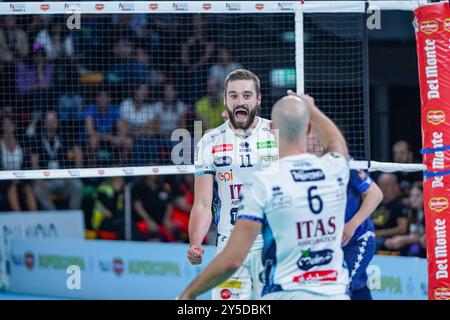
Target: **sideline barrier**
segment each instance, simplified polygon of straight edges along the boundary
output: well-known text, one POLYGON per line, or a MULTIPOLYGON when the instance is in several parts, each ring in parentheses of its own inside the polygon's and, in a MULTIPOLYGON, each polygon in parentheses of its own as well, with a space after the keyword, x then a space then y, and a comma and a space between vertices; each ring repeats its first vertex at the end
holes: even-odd
MULTIPOLYGON (((95 240, 63 240, 59 241, 15 239, 12 244, 11 291, 19 293, 87 299, 174 299, 202 269, 205 264, 201 266, 192 266, 186 259, 188 245, 184 244, 138 242, 95 240), (80 270, 78 280, 76 273, 68 274, 66 269, 72 265, 77 265, 80 270), (79 283, 79 289, 76 288, 79 283)), ((208 245, 205 249, 205 261, 209 262, 215 254, 215 248, 208 245)), ((207 293, 199 299, 209 299, 210 295, 207 293)))
MULTIPOLYGON (((188 245, 184 244, 91 240, 35 240, 17 239, 12 242, 11 291, 19 293, 87 299, 174 299, 185 287, 214 257, 215 247, 205 246, 204 263, 200 266, 193 266, 187 261, 186 254, 188 245), (80 273, 66 272, 70 265, 78 265, 80 273)), ((369 281, 374 299, 427 299, 427 285, 426 260, 417 258, 384 256, 376 256, 368 268, 369 281)), ((210 294, 206 293, 199 299, 210 299, 210 294)))
POLYGON ((0 290, 8 290, 9 286, 8 274, 10 269, 9 252, 9 245, 12 239, 16 237, 33 239, 44 238, 63 238, 84 239, 84 223, 83 212, 80 210, 60 210, 58 211, 48 211, 30 212, 19 214, 17 212, 5 213, 0 213, 0 290))

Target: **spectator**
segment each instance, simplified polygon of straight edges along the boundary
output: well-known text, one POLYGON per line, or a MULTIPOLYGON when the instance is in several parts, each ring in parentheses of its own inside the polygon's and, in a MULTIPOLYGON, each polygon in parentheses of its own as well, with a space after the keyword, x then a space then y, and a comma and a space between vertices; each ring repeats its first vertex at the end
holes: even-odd
POLYGON ((216 64, 212 65, 209 71, 209 76, 218 80, 219 85, 218 89, 221 94, 225 93, 224 92, 224 85, 226 77, 228 74, 237 69, 242 69, 242 64, 238 63, 232 61, 232 57, 229 50, 225 47, 220 47, 218 50, 218 61, 216 64))
MULTIPOLYGON (((82 158, 81 151, 73 146, 66 145, 64 140, 60 137, 59 130, 59 122, 57 112, 50 111, 45 114, 43 126, 41 132, 36 138, 35 147, 32 151, 31 159, 32 169, 61 169, 69 167, 69 163, 73 161, 77 168, 82 167, 82 158)), ((57 206, 51 198, 56 194, 68 199, 68 209, 80 209, 81 207, 83 185, 80 179, 49 179, 47 180, 36 180, 34 190, 39 203, 44 210, 56 210, 57 206)))
POLYGON ((27 33, 22 29, 16 25, 16 17, 13 15, 8 15, 1 17, 2 25, 0 29, 0 86, 1 90, 0 101, 3 103, 10 103, 14 100, 15 88, 15 81, 16 63, 20 62, 28 56, 29 52, 29 47, 27 33))
POLYGON ((159 128, 160 132, 164 137, 169 136, 176 129, 182 127, 182 128, 186 127, 181 123, 187 110, 187 106, 182 101, 177 98, 177 93, 175 89, 174 85, 168 83, 164 87, 164 98, 153 105, 153 109, 159 120, 159 128))
POLYGON ((98 91, 96 98, 96 104, 91 105, 86 108, 83 113, 83 117, 85 121, 85 130, 82 134, 81 139, 81 143, 87 147, 87 158, 93 161, 93 166, 99 165, 98 160, 101 163, 107 163, 117 159, 116 165, 126 165, 132 149, 132 139, 127 135, 126 128, 126 124, 120 118, 120 111, 118 107, 111 104, 111 99, 108 92, 104 89, 98 91))
POLYGON ((141 84, 137 86, 133 99, 127 99, 123 101, 120 107, 120 113, 121 119, 125 120, 128 126, 130 131, 133 136, 148 135, 154 135, 157 131, 157 119, 154 109, 150 103, 148 103, 148 97, 149 93, 147 84, 141 84))
POLYGON ((425 248, 421 243, 421 239, 425 236, 425 217, 423 207, 423 188, 421 182, 415 182, 410 190, 409 201, 411 212, 409 219, 409 235, 397 235, 385 241, 385 247, 391 250, 400 250, 403 255, 412 256, 416 256, 424 258, 426 257, 425 248))
POLYGON ((178 85, 182 90, 182 99, 191 105, 202 96, 204 96, 205 80, 208 73, 209 65, 213 53, 214 47, 213 43, 208 41, 204 32, 204 18, 199 14, 193 15, 193 32, 191 37, 182 45, 181 50, 180 64, 176 73, 175 78, 179 81, 178 85))
MULTIPOLYGON (((21 170, 26 169, 26 160, 27 154, 18 143, 15 132, 15 124, 11 117, 5 116, 2 120, 2 136, 0 142, 0 152, 1 170, 21 170)), ((5 210, 10 210, 18 212, 22 211, 25 209, 32 211, 37 211, 37 203, 31 186, 28 180, 12 181, 0 180, 0 192, 6 194, 8 204, 8 208, 5 210), (22 206, 22 202, 27 205, 22 206)))
POLYGON ((131 164, 136 166, 141 165, 149 165, 149 159, 160 164, 160 141, 158 138, 159 129, 158 128, 158 116, 153 107, 148 101, 148 87, 146 84, 142 84, 137 87, 134 95, 134 99, 127 99, 122 102, 120 109, 121 119, 125 120, 126 128, 127 133, 133 138, 133 148, 131 164))
POLYGON ((219 86, 219 81, 214 77, 209 76, 207 83, 207 95, 196 102, 195 107, 196 114, 199 116, 202 121, 204 131, 205 130, 215 128, 221 125, 224 121, 222 114, 225 110, 223 99, 223 91, 220 91, 219 86))
POLYGON ((20 63, 17 66, 16 79, 17 91, 19 95, 19 99, 28 107, 29 103, 31 106, 31 112, 33 120, 40 118, 45 111, 45 107, 52 103, 51 101, 52 93, 50 89, 53 78, 53 65, 47 61, 46 55, 43 46, 38 43, 34 43, 32 50, 32 59, 30 64, 20 63))
POLYGON ((383 193, 383 199, 379 207, 375 211, 372 216, 373 221, 375 228, 375 232, 377 240, 377 250, 381 250, 385 249, 384 244, 387 239, 399 235, 403 235, 407 232, 408 224, 407 215, 408 217, 408 210, 403 204, 400 197, 400 191, 397 179, 395 175, 390 173, 383 173, 378 178, 377 183, 383 193))
POLYGON ((152 175, 144 177, 142 181, 135 186, 132 191, 133 207, 135 214, 135 218, 139 231, 149 240, 156 240, 168 242, 176 241, 179 231, 171 222, 171 215, 173 207, 173 195, 169 184, 161 181, 160 177, 152 175))
POLYGON ((65 20, 64 18, 54 18, 50 24, 46 24, 37 34, 34 43, 38 43, 42 45, 46 53, 47 57, 50 61, 55 61, 59 62, 59 59, 66 57, 72 57, 74 53, 74 47, 73 38, 71 33, 67 31, 64 24, 65 20))
POLYGON ((190 212, 192 208, 194 196, 194 176, 186 174, 187 175, 182 175, 180 181, 177 181, 174 194, 174 203, 172 213, 171 215, 172 219, 172 223, 180 232, 180 239, 185 242, 189 242, 189 234, 188 229, 190 216, 190 212))
POLYGON ((92 228, 98 232, 100 238, 113 240, 118 239, 122 240, 125 239, 125 219, 124 210, 125 206, 124 199, 124 189, 125 181, 123 177, 113 177, 107 179, 97 187, 91 221, 92 228))
MULTIPOLYGON (((402 140, 395 142, 392 149, 393 153, 393 158, 394 162, 408 164, 414 162, 414 155, 410 145, 407 141, 402 140)), ((396 172, 395 174, 399 182, 401 193, 401 198, 407 198, 409 194, 409 191, 412 185, 415 181, 419 181, 423 179, 422 172, 396 172)))

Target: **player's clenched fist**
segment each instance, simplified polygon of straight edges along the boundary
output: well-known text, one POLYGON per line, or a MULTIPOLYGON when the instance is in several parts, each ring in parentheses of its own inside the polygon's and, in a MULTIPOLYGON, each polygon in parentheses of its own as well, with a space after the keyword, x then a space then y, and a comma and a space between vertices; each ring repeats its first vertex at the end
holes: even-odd
POLYGON ((204 251, 203 247, 195 245, 192 245, 188 250, 188 260, 194 265, 201 264, 204 252, 204 251))

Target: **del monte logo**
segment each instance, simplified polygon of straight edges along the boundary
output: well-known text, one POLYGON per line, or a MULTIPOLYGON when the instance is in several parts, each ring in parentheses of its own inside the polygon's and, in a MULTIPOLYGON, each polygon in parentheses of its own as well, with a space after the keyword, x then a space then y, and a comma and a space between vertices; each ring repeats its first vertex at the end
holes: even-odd
POLYGON ((433 125, 438 125, 446 121, 445 113, 441 110, 431 110, 427 112, 426 117, 427 122, 433 125))
POLYGON ((124 269, 124 264, 122 259, 120 258, 115 258, 113 261, 113 270, 115 274, 119 276, 123 273, 124 269))
POLYGON ((447 209, 449 205, 448 200, 447 198, 443 197, 434 197, 429 200, 429 208, 434 211, 438 212, 438 213, 443 211, 447 209))
POLYGON ((34 268, 35 262, 35 258, 32 252, 27 252, 24 257, 25 263, 26 268, 30 270, 32 270, 34 268))
POLYGON ((421 31, 426 34, 431 34, 437 31, 438 31, 438 22, 434 20, 428 20, 426 21, 422 21, 420 24, 420 31, 421 31))

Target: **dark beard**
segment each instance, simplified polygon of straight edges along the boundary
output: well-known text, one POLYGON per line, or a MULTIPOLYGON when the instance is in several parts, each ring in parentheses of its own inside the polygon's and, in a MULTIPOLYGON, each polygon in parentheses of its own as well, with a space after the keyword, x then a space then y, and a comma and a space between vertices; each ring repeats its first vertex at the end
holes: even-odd
POLYGON ((250 111, 249 110, 247 122, 243 123, 237 123, 235 122, 234 113, 227 108, 226 107, 227 114, 228 112, 229 119, 234 129, 241 129, 245 131, 248 130, 253 123, 255 118, 256 117, 259 106, 257 106, 257 107, 250 111))

